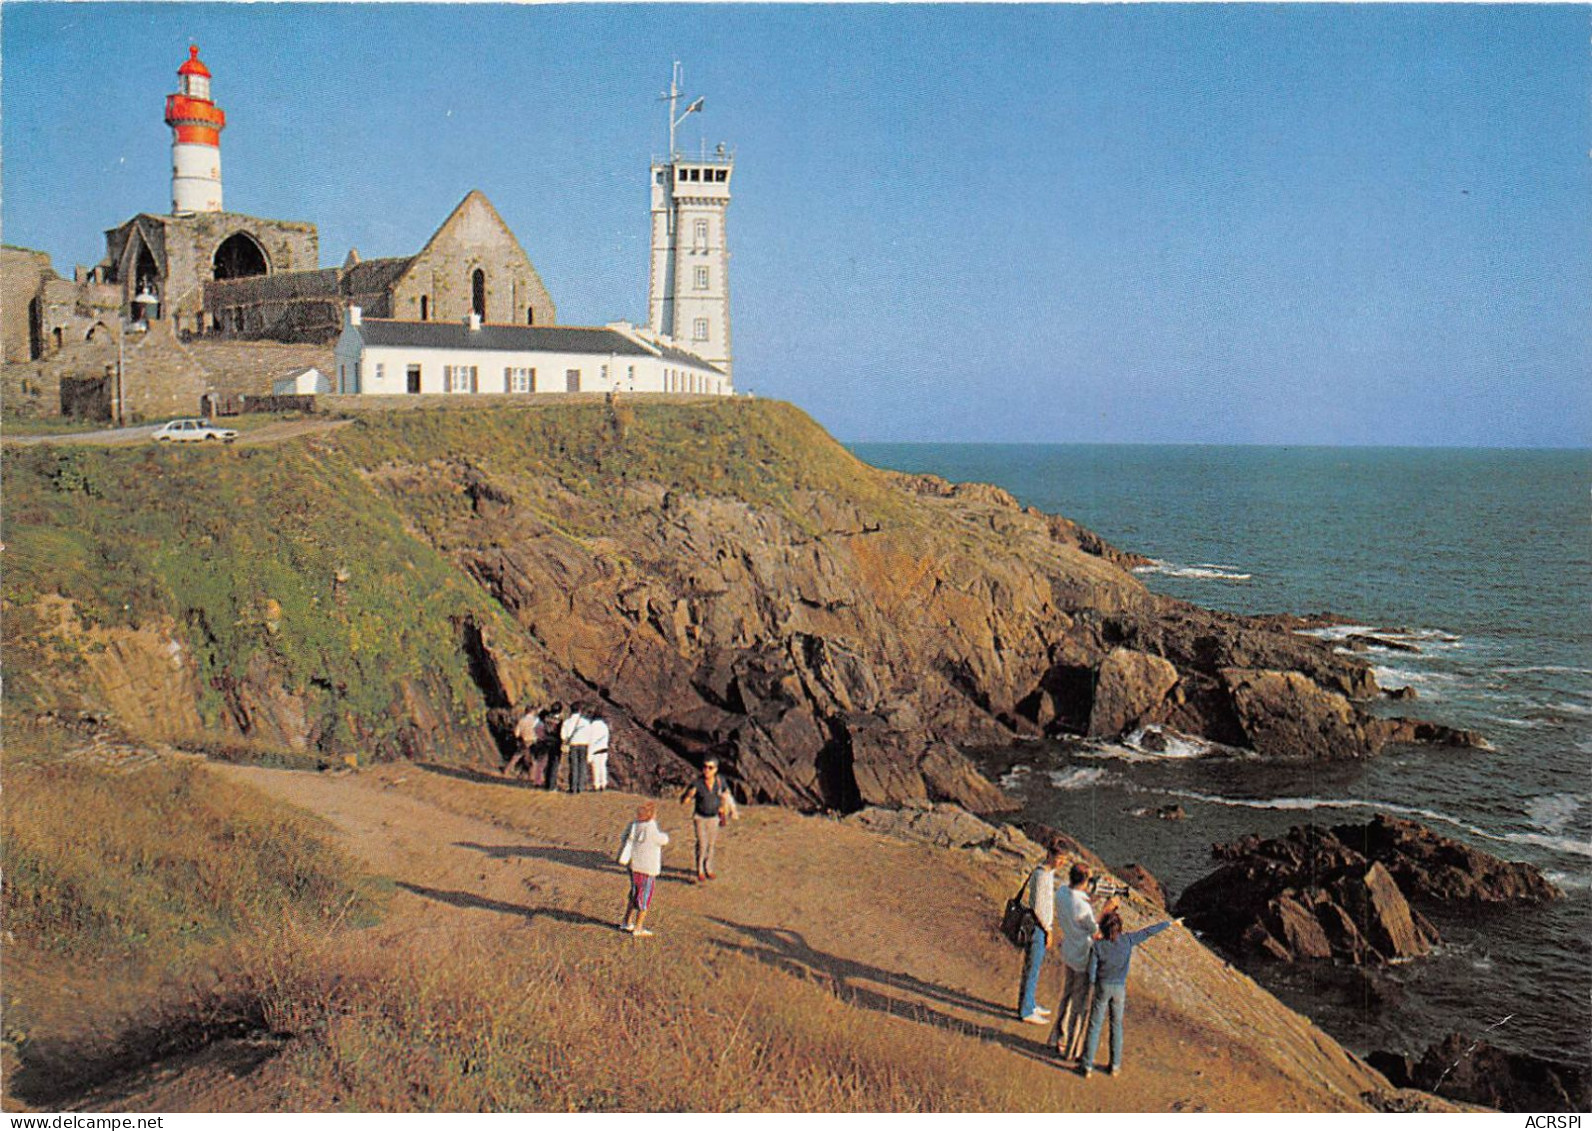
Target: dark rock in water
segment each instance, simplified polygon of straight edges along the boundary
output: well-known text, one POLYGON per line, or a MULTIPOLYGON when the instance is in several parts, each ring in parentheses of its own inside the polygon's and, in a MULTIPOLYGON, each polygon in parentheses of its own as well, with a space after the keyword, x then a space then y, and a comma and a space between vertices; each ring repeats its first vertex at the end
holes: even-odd
POLYGON ((1485 749, 1491 744, 1479 733, 1416 719, 1390 718, 1369 720, 1367 724, 1377 747, 1390 743, 1414 743, 1485 749))
POLYGON ((1418 646, 1386 637, 1367 634, 1353 633, 1346 638, 1351 645, 1359 645, 1365 647, 1378 647, 1386 650, 1410 653, 1417 653, 1421 651, 1418 646))
POLYGON ((1132 863, 1117 870, 1117 875, 1134 889, 1164 911, 1169 909, 1169 900, 1165 888, 1157 878, 1140 864, 1132 863))
POLYGON ((1414 686, 1407 686, 1386 690, 1385 695, 1388 699, 1408 701, 1418 698, 1418 694, 1414 686))
POLYGON ((1592 1109, 1592 1078, 1586 1069, 1527 1054, 1512 1052, 1453 1033, 1440 1042, 1429 1047, 1419 1059, 1384 1051, 1373 1052, 1366 1060, 1395 1086, 1421 1089, 1447 1099, 1464 1101, 1511 1112, 1582 1112, 1592 1109))
POLYGON ((1188 814, 1180 804, 1171 804, 1155 809, 1155 815, 1158 819, 1172 821, 1187 820, 1188 814))
POLYGON ((1539 903, 1559 898, 1564 894, 1532 864, 1506 861, 1437 833, 1415 822, 1380 814, 1364 825, 1342 825, 1332 828, 1331 835, 1368 859, 1380 861, 1411 899, 1445 902, 1500 903, 1509 902, 1539 903))
POLYGON ((1436 929, 1408 904, 1411 898, 1447 902, 1542 902, 1562 894, 1533 865, 1503 861, 1406 820, 1379 815, 1364 825, 1294 827, 1283 837, 1268 839, 1252 836, 1213 846, 1213 855, 1226 864, 1189 887, 1178 901, 1176 912, 1223 949, 1242 957, 1283 961, 1330 958, 1357 964, 1377 964, 1426 954, 1439 939, 1436 929))
POLYGON ((1413 1080, 1416 1063, 1414 1059, 1406 1055, 1384 1050, 1377 1050, 1372 1052, 1365 1058, 1370 1067, 1381 1073, 1394 1088, 1409 1088, 1414 1086, 1413 1080))
POLYGON ((1356 964, 1377 964, 1427 954, 1438 938, 1435 928, 1410 907, 1387 869, 1348 848, 1325 830, 1310 826, 1291 829, 1286 837, 1266 841, 1252 836, 1234 844, 1213 846, 1214 855, 1230 862, 1190 886, 1177 901, 1176 913, 1218 946, 1241 958, 1278 961, 1335 959, 1356 964))

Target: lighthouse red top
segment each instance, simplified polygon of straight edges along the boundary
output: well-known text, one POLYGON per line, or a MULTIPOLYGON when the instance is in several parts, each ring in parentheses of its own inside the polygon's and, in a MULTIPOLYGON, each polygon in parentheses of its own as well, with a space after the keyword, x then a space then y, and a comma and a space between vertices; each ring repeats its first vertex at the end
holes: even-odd
POLYGON ((211 77, 211 73, 206 65, 198 59, 199 49, 196 45, 190 45, 189 49, 190 55, 189 59, 182 64, 177 73, 181 75, 199 75, 207 78, 211 77))

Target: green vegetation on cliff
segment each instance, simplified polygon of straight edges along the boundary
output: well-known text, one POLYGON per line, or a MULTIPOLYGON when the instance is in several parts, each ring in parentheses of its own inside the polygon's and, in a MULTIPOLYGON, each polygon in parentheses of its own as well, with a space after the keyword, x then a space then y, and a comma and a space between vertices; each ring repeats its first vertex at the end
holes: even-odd
POLYGON ((7 451, 8 565, 4 581, 9 669, 7 705, 42 708, 59 705, 61 669, 83 660, 36 610, 37 598, 58 594, 75 602, 77 616, 89 627, 130 628, 170 617, 198 665, 200 714, 208 728, 240 725, 236 688, 261 677, 262 664, 291 693, 318 703, 310 726, 322 748, 355 752, 366 744, 389 744, 405 722, 401 695, 407 686, 439 691, 459 725, 479 726, 484 712, 481 691, 472 683, 460 644, 461 623, 501 624, 495 605, 431 547, 408 533, 394 506, 366 485, 354 464, 330 447, 289 444, 266 448, 199 450, 40 447, 7 451))

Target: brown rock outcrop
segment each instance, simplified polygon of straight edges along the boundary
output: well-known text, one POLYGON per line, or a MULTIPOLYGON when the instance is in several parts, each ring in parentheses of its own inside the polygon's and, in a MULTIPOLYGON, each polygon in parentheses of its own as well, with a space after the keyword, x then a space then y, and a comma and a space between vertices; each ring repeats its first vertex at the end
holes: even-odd
POLYGON ((1288 961, 1330 958, 1369 964, 1426 954, 1438 934, 1409 902, 1537 902, 1561 895, 1533 865, 1503 861, 1408 821, 1379 815, 1364 825, 1294 827, 1284 837, 1265 839, 1255 836, 1213 846, 1213 855, 1228 863, 1189 887, 1177 903, 1178 913, 1219 945, 1240 956, 1288 961))
POLYGON ((1506 861, 1439 834, 1413 821, 1378 814, 1367 824, 1334 826, 1332 835, 1349 848, 1383 865, 1410 899, 1450 903, 1536 903, 1561 898, 1563 893, 1532 864, 1506 861))
POLYGON ((1216 845, 1214 853, 1230 862, 1186 888, 1175 909, 1195 929, 1224 949, 1242 958, 1284 961, 1335 959, 1356 964, 1377 964, 1426 954, 1438 939, 1436 930, 1412 909, 1385 867, 1348 849, 1328 832, 1309 826, 1292 829, 1286 837, 1269 840, 1248 837, 1234 845, 1216 845))
POLYGON ((1099 666, 1088 726, 1089 736, 1112 737, 1121 735, 1138 726, 1163 721, 1169 696, 1178 685, 1179 675, 1175 666, 1163 658, 1119 647, 1108 653, 1099 666))

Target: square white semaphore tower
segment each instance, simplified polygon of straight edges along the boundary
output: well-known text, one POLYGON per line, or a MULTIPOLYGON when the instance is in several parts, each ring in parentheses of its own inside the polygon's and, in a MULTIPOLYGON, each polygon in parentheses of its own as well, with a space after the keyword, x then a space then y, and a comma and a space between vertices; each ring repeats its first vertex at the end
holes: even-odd
POLYGON ((675 128, 690 114, 701 110, 704 100, 699 97, 678 114, 680 65, 676 62, 669 92, 669 153, 651 165, 651 268, 649 284, 649 328, 718 368, 733 380, 726 221, 734 156, 720 144, 713 153, 688 158, 675 148, 675 128))

